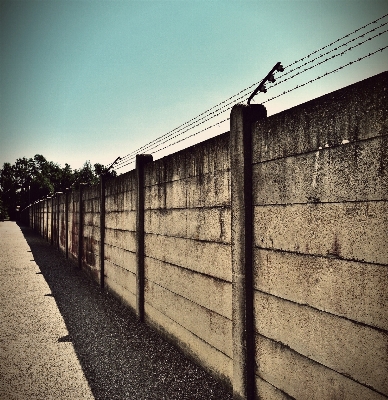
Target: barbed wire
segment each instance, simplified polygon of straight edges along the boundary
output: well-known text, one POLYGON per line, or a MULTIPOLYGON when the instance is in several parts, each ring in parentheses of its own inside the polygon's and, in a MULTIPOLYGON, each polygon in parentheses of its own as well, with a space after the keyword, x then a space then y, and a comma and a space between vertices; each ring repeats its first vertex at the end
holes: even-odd
MULTIPOLYGON (((295 74, 285 79, 281 80, 274 84, 270 86, 267 90, 269 90, 274 87, 287 81, 294 78, 295 77, 322 64, 335 58, 343 55, 347 52, 354 49, 355 48, 387 32, 388 32, 388 30, 384 31, 369 38, 368 38, 361 42, 342 51, 341 53, 335 54, 318 63, 303 70, 298 72, 295 74)), ((307 63, 303 65, 307 65, 309 63, 307 63)), ((321 57, 317 57, 316 59, 320 58, 321 57)))
POLYGON ((362 60, 370 56, 379 52, 381 52, 385 49, 388 48, 388 44, 387 46, 381 48, 364 56, 357 59, 341 66, 333 70, 315 78, 309 81, 295 87, 269 99, 268 99, 260 104, 262 104, 266 103, 272 100, 282 96, 288 93, 306 85, 311 83, 324 77, 340 70, 344 68, 362 60))
MULTIPOLYGON (((212 125, 188 136, 177 141, 155 151, 152 153, 156 153, 170 147, 187 139, 214 127, 231 119, 229 117, 212 125)), ((133 157, 132 161, 118 167, 116 168, 118 169, 123 167, 134 163, 136 158, 136 157, 137 156, 133 157)))
MULTIPOLYGON (((257 82, 242 90, 230 97, 189 120, 161 136, 144 145, 123 157, 116 163, 115 170, 132 163, 136 156, 141 152, 153 150, 170 141, 201 125, 227 111, 230 105, 235 104, 239 101, 246 98, 246 92, 259 84, 257 82)), ((385 30, 356 44, 341 52, 333 55, 320 62, 301 71, 268 87, 267 91, 278 85, 294 78, 299 75, 339 56, 341 56, 347 52, 387 32, 388 30, 385 30)), ((327 52, 320 55, 297 67, 290 70, 281 76, 283 77, 323 57, 372 32, 388 24, 388 22, 386 22, 346 42, 327 52)), ((346 38, 363 29, 379 21, 388 16, 386 13, 385 15, 363 26, 325 46, 284 67, 287 68, 300 62, 346 38)), ((274 99, 317 80, 385 49, 385 47, 356 60, 346 64, 332 71, 296 87, 264 101, 262 104, 274 99)), ((173 143, 158 150, 152 151, 155 153, 198 134, 220 124, 228 118, 189 136, 174 142, 173 143)))
MULTIPOLYGON (((340 45, 335 48, 324 53, 312 59, 305 63, 282 74, 282 79, 285 75, 286 76, 292 72, 297 70, 308 64, 309 64, 320 58, 337 50, 340 48, 345 46, 352 42, 353 42, 359 38, 363 37, 368 34, 375 31, 380 28, 388 24, 388 22, 385 22, 379 26, 368 31, 340 45)), ((388 31, 386 30, 382 32, 366 40, 366 41, 381 35, 386 32, 388 31)), ((286 68, 288 67, 283 67, 286 68)))
POLYGON ((388 16, 388 14, 386 14, 381 17, 363 26, 344 36, 334 41, 327 45, 326 45, 319 49, 314 51, 306 56, 300 59, 293 62, 285 67, 286 68, 298 63, 299 62, 304 60, 326 48, 330 47, 336 43, 346 38, 370 25, 371 25, 383 19, 388 16))

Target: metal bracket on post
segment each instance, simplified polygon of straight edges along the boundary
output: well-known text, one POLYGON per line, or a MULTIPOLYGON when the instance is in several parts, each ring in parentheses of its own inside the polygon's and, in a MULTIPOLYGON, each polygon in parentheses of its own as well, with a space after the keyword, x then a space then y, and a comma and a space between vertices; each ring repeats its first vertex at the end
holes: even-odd
POLYGON ((232 108, 230 122, 231 191, 231 210, 232 234, 231 238, 232 256, 232 323, 233 345, 233 387, 234 399, 243 400, 253 400, 255 396, 255 357, 254 334, 253 305, 253 217, 252 172, 252 130, 254 122, 265 118, 267 114, 264 106, 259 104, 251 105, 237 104, 232 108))
POLYGON ((250 102, 255 95, 260 91, 261 92, 267 92, 266 88, 265 87, 265 83, 268 81, 273 83, 275 80, 274 75, 273 75, 275 71, 283 72, 285 70, 284 69, 280 62, 278 62, 267 75, 260 83, 258 86, 250 96, 248 99, 247 104, 250 105, 250 102))
POLYGON ((144 168, 146 164, 153 161, 152 155, 140 154, 136 156, 136 166, 137 188, 137 194, 136 209, 137 213, 136 220, 136 263, 137 267, 136 274, 137 285, 136 298, 136 312, 140 321, 144 321, 144 236, 145 238, 144 229, 144 202, 145 198, 144 191, 144 168))

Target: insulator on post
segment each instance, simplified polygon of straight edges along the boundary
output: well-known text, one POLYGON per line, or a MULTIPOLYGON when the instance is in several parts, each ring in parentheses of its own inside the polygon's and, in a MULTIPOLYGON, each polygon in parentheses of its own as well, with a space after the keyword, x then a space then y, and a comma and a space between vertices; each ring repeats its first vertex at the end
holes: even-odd
POLYGON ((279 62, 276 67, 277 71, 282 72, 284 71, 284 68, 279 62))
POLYGON ((262 92, 266 93, 267 92, 267 88, 266 90, 265 85, 262 85, 259 89, 260 92, 262 92))
POLYGON ((267 79, 269 80, 267 81, 274 83, 275 81, 274 75, 272 74, 270 75, 269 75, 267 79))

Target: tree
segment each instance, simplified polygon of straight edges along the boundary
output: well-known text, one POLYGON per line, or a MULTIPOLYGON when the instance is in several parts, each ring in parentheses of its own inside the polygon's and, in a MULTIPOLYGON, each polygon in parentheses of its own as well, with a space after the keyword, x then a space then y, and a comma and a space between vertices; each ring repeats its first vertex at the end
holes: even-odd
MULTIPOLYGON (((17 205, 22 210, 28 205, 53 193, 65 190, 72 187, 78 189, 80 183, 85 183, 91 185, 99 183, 99 176, 107 169, 101 164, 95 164, 93 168, 90 161, 86 161, 81 169, 73 171, 68 163, 63 169, 59 164, 47 160, 43 155, 38 154, 28 159, 24 157, 16 160, 15 164, 5 163, 0 171, 0 217, 7 218, 5 217, 15 218, 17 205)), ((112 176, 116 176, 115 171, 109 171, 107 175, 112 176)))

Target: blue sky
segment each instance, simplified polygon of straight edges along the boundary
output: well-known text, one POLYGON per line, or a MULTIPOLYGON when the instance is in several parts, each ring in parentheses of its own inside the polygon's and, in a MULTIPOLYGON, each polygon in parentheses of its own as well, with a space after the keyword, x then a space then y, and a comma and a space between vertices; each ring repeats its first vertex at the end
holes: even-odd
MULTIPOLYGON (((30 1, 0 1, 0 168, 4 162, 13 162, 18 158, 42 154, 49 160, 79 168, 85 162, 109 164, 118 156, 124 156, 254 83, 260 81, 278 60, 287 65, 344 35, 388 13, 388 1, 298 1, 294 0, 284 1, 75 1, 64 0, 30 1)), ((269 115, 386 70, 388 62, 387 50, 267 104, 269 115)), ((333 68, 387 44, 387 33, 350 52, 332 63, 333 68)), ((330 70, 330 62, 294 79, 282 91, 330 70)), ((197 141, 229 129, 227 121, 215 130, 209 130, 195 137, 197 141)), ((194 142, 188 140, 180 145, 185 147, 194 142)), ((265 94, 261 94, 254 100, 261 102, 265 94)))

